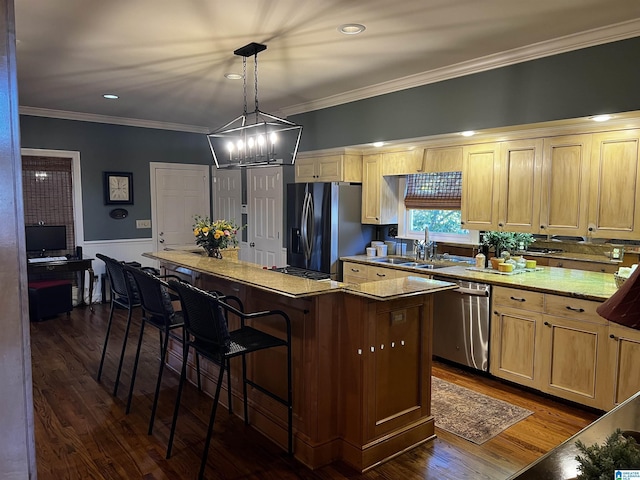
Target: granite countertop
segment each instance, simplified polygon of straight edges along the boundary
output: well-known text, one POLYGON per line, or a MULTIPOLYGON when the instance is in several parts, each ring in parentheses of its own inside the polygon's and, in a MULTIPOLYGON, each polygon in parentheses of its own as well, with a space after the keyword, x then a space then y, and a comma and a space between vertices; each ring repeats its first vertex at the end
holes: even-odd
POLYGON ((432 274, 439 277, 458 279, 487 283, 493 285, 516 288, 591 300, 603 302, 608 299, 617 289, 613 274, 553 267, 539 267, 534 271, 508 275, 499 274, 489 269, 482 271, 468 270, 473 267, 469 264, 437 261, 432 263, 444 267, 433 269, 415 269, 391 265, 378 262, 364 255, 357 256, 344 257, 340 260, 366 264, 379 267, 398 268, 405 270, 412 270, 424 274, 432 274))
POLYGON ((261 266, 231 258, 218 259, 187 251, 160 251, 158 252, 144 253, 143 256, 156 260, 166 262, 198 272, 209 274, 287 297, 294 298, 300 298, 338 292, 344 292, 358 296, 384 301, 399 298, 455 288, 454 284, 415 277, 411 277, 403 279, 393 279, 356 285, 352 285, 329 280, 317 281, 294 276, 262 268, 261 266))

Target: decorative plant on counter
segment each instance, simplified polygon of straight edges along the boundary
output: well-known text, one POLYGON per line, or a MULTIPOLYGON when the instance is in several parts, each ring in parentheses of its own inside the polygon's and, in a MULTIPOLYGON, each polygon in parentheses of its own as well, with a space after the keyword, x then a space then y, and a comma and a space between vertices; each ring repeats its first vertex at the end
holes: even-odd
POLYGON ((579 440, 575 444, 581 453, 574 458, 579 462, 578 468, 580 473, 576 478, 579 480, 606 480, 613 479, 615 470, 623 470, 628 469, 637 470, 640 466, 640 447, 634 438, 617 428, 606 440, 603 446, 596 444, 588 447, 579 440))
POLYGON ((535 240, 532 234, 526 233, 521 233, 494 231, 488 231, 483 233, 482 242, 483 246, 491 247, 494 249, 496 258, 502 256, 503 251, 504 252, 512 253, 517 250, 526 250, 535 240))
POLYGON ((207 217, 202 217, 197 214, 194 218, 193 232, 196 239, 196 244, 204 248, 208 255, 217 258, 223 258, 220 250, 232 246, 237 246, 238 242, 237 238, 237 234, 240 228, 231 221, 223 220, 212 221, 207 217))

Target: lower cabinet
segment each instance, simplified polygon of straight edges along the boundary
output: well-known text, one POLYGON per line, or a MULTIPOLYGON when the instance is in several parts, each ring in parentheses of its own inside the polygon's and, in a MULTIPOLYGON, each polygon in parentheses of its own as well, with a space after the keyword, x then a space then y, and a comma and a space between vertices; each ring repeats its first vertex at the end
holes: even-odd
POLYGON ((609 398, 611 402, 611 407, 621 403, 640 390, 640 350, 640 331, 612 323, 610 323, 608 331, 609 333, 609 370, 611 374, 612 383, 609 398))
POLYGON ((342 281, 345 283, 359 283, 405 277, 410 276, 415 276, 425 278, 432 278, 432 276, 423 274, 416 272, 390 267, 385 267, 370 265, 354 262, 343 262, 343 277, 342 281))
POLYGON ((578 403, 605 410, 611 408, 611 375, 608 358, 608 322, 595 313, 597 302, 494 286, 494 304, 492 320, 491 374, 578 403))

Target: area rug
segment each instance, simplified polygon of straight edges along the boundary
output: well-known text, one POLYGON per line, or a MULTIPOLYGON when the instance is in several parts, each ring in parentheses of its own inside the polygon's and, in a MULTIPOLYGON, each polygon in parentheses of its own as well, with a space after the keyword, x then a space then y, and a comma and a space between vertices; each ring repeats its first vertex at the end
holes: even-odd
POLYGON ((432 411, 435 421, 435 426, 461 437, 476 444, 482 444, 514 424, 534 413, 528 410, 465 388, 432 376, 432 411))

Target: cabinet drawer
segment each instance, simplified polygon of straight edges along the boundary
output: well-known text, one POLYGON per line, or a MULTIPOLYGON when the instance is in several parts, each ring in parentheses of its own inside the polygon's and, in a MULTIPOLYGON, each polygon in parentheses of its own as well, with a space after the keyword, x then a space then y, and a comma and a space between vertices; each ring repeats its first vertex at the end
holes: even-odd
POLYGON ((343 265, 343 282, 348 283, 362 283, 368 281, 368 276, 367 272, 369 267, 365 265, 360 264, 351 262, 345 262, 343 265))
POLYGON ((369 266, 368 268, 367 266, 368 278, 369 281, 373 281, 391 279, 397 278, 401 277, 404 272, 392 268, 378 267, 373 267, 369 266))
POLYGON ((542 293, 516 289, 503 287, 494 287, 493 292, 493 303, 496 305, 500 305, 532 311, 541 312, 543 311, 544 303, 544 296, 542 293))
POLYGON ((601 304, 598 302, 554 295, 545 295, 545 313, 556 316, 569 318, 577 320, 585 320, 602 324, 607 324, 607 321, 596 313, 596 308, 601 304))

